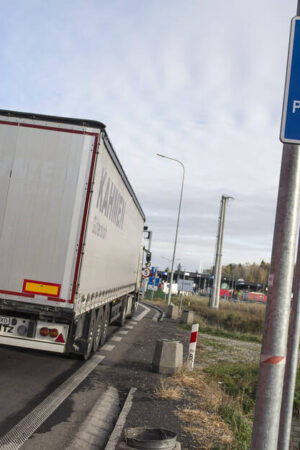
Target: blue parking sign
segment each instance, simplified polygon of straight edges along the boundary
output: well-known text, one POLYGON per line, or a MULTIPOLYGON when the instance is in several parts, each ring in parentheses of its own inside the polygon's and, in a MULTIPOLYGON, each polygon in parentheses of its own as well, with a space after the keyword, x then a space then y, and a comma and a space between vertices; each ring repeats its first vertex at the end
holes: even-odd
POLYGON ((285 88, 282 117, 280 139, 283 143, 300 144, 300 17, 293 17, 291 24, 290 40, 287 70, 285 88))
POLYGON ((148 284, 153 285, 154 285, 154 277, 152 276, 150 277, 149 277, 148 281, 149 279, 148 284))

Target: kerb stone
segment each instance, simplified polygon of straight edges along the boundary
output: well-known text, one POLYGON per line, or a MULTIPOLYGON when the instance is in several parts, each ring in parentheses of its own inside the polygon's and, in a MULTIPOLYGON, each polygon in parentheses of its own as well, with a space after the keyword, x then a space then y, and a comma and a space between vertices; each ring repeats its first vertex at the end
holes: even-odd
POLYGON ((169 306, 168 304, 167 314, 167 318, 174 319, 174 320, 178 319, 179 311, 179 309, 177 305, 171 304, 169 306))
POLYGON ((194 311, 185 310, 182 312, 181 321, 182 323, 189 324, 193 324, 194 320, 194 311))

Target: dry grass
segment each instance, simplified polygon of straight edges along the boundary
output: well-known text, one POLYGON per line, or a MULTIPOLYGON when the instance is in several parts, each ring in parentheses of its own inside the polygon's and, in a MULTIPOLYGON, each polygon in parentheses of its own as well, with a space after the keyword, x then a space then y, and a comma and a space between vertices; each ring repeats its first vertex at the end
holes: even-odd
POLYGON ((221 420, 219 415, 213 412, 194 409, 183 409, 177 413, 180 420, 184 422, 183 429, 194 436, 203 449, 209 449, 214 448, 218 445, 228 445, 232 444, 232 434, 230 428, 221 420))
POLYGON ((220 445, 224 446, 231 445, 233 441, 233 436, 229 426, 225 423, 217 412, 222 402, 227 401, 227 397, 216 382, 211 380, 199 370, 195 369, 192 373, 183 370, 170 377, 161 379, 161 387, 157 390, 156 394, 163 398, 170 398, 180 400, 178 408, 174 412, 180 420, 182 428, 185 432, 192 434, 194 439, 199 443, 199 449, 206 449, 215 448, 220 445))
POLYGON ((208 304, 208 297, 203 297, 194 296, 184 298, 182 307, 192 309, 201 319, 204 324, 224 329, 231 332, 246 333, 261 336, 263 331, 265 312, 265 304, 255 304, 221 300, 220 299, 219 310, 211 309, 208 304))
POLYGON ((164 308, 162 309, 166 308, 167 304, 166 306, 166 301, 164 299, 158 298, 154 298, 153 300, 149 299, 147 299, 143 300, 147 303, 156 305, 157 306, 164 308))
POLYGON ((180 400, 182 397, 183 391, 181 387, 176 385, 170 385, 166 379, 161 379, 161 384, 159 388, 157 388, 155 392, 157 396, 166 399, 180 400))
MULTIPOLYGON (((211 309, 209 306, 209 301, 208 297, 193 296, 183 297, 183 309, 187 308, 194 311, 199 318, 201 319, 202 325, 210 325, 217 328, 223 329, 228 331, 262 336, 265 314, 265 304, 255 303, 245 303, 236 301, 220 300, 219 309, 211 309)), ((159 298, 154 298, 153 303, 160 306, 165 307, 166 305, 165 301, 159 298)), ((172 297, 172 302, 178 304, 180 300, 176 297, 172 297)), ((147 301, 151 303, 150 299, 145 301, 147 301)))

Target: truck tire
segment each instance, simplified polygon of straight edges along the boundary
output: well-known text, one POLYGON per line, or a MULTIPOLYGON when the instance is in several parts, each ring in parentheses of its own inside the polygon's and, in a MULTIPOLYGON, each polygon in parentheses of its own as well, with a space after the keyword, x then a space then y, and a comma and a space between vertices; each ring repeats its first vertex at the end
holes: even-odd
POLYGON ((105 342, 107 337, 108 326, 109 320, 109 309, 108 305, 102 307, 103 309, 103 318, 101 336, 100 343, 101 347, 105 342))
POLYGON ((91 354, 93 347, 94 337, 95 333, 96 315, 95 310, 94 310, 90 313, 90 317, 87 317, 87 322, 85 332, 85 351, 82 356, 84 360, 88 360, 91 354))
POLYGON ((129 317, 130 318, 132 318, 135 313, 136 313, 138 309, 139 301, 137 296, 135 296, 135 298, 133 300, 131 311, 129 317))
POLYGON ((124 299, 122 300, 121 313, 120 317, 117 322, 122 328, 125 324, 126 318, 127 302, 127 299, 124 299))
POLYGON ((97 316, 95 324, 95 328, 93 342, 93 352, 96 352, 99 346, 101 339, 101 337, 103 326, 104 312, 103 307, 100 307, 97 312, 97 316))

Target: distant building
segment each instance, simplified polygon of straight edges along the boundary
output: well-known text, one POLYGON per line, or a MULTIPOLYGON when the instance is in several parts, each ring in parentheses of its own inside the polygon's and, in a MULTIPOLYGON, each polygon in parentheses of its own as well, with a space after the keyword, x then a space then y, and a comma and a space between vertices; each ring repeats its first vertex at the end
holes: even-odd
MULTIPOLYGON (((264 287, 260 284, 253 283, 245 281, 242 279, 238 279, 227 277, 223 277, 221 281, 221 286, 220 293, 221 297, 227 298, 231 297, 233 292, 235 297, 245 298, 244 292, 264 292, 264 287)), ((189 272, 185 272, 185 280, 193 280, 194 284, 194 293, 196 294, 209 295, 211 289, 213 285, 213 275, 207 273, 189 272)), ((173 282, 172 293, 177 294, 177 278, 183 279, 184 273, 182 270, 178 275, 178 271, 175 271, 173 277, 173 282)), ((170 274, 164 271, 158 271, 158 275, 163 281, 166 290, 170 274)))

